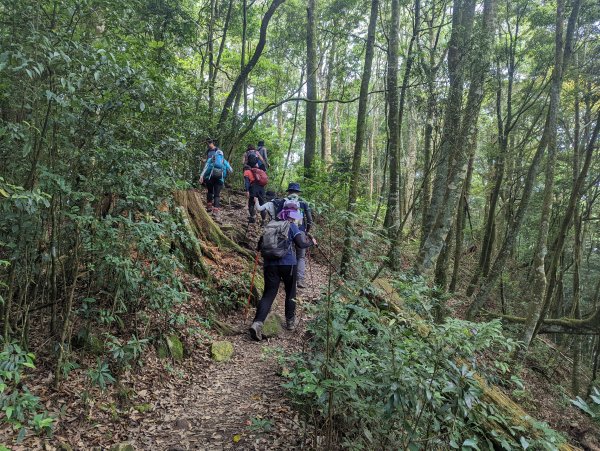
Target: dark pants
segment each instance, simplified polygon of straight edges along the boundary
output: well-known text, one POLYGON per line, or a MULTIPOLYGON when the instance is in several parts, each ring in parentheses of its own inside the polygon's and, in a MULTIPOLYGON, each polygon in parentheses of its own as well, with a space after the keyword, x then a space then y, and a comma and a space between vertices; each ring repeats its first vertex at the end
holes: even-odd
MULTIPOLYGON (((254 199, 257 198, 259 202, 259 205, 263 205, 265 202, 265 190, 263 186, 256 184, 251 184, 249 191, 249 199, 248 204, 249 216, 253 218, 255 215, 255 204, 254 199)), ((264 220, 266 217, 266 211, 261 211, 261 218, 264 220)))
POLYGON ((207 202, 210 203, 212 202, 215 208, 220 208, 220 193, 224 185, 220 180, 214 181, 206 181, 206 186, 208 190, 207 193, 207 202))
POLYGON ((278 292, 280 282, 283 281, 285 289, 285 315, 286 319, 292 319, 295 315, 296 304, 294 299, 296 295, 295 265, 283 265, 279 266, 268 266, 264 268, 264 290, 263 295, 259 302, 254 321, 264 322, 271 308, 273 302, 278 292))

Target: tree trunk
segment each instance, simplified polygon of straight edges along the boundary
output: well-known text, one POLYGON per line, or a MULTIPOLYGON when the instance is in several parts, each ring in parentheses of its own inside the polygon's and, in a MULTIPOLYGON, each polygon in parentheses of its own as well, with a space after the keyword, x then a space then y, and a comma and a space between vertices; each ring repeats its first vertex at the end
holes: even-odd
MULTIPOLYGON (((398 128, 397 136, 393 137, 390 127, 390 140, 395 139, 397 143, 389 147, 390 157, 390 169, 388 201, 384 223, 392 240, 392 247, 390 253, 392 257, 390 261, 392 267, 396 267, 397 263, 396 253, 399 242, 399 235, 402 231, 398 231, 399 221, 399 205, 401 198, 400 189, 401 185, 399 164, 400 160, 400 149, 399 142, 403 120, 403 116, 412 66, 415 58, 414 45, 420 30, 420 0, 414 0, 414 20, 412 33, 408 48, 399 100, 396 107, 397 113, 396 127, 398 128)), ((394 2, 392 2, 392 26, 390 40, 390 49, 392 45, 392 40, 396 39, 394 57, 394 72, 389 71, 389 75, 394 77, 397 90, 398 50, 399 10, 396 14, 398 23, 394 22, 394 2)), ((388 67, 393 63, 388 57, 388 67)), ((392 111, 392 105, 390 101, 390 115, 392 111)), ((394 97, 398 95, 394 93, 394 97)))
MULTIPOLYGON (((481 37, 474 51, 469 52, 472 71, 468 97, 462 118, 460 114, 460 103, 462 95, 463 84, 452 86, 461 76, 456 77, 450 87, 455 95, 451 95, 447 107, 450 112, 444 124, 444 139, 446 139, 446 150, 442 144, 442 152, 449 152, 448 158, 442 156, 442 169, 436 176, 436 189, 443 192, 434 193, 430 213, 435 213, 435 219, 418 256, 417 269, 422 273, 428 273, 434 267, 453 220, 465 179, 468 166, 470 144, 475 142, 477 121, 484 93, 484 83, 489 64, 489 57, 495 26, 495 0, 486 0, 484 4, 483 17, 481 28, 481 37), (452 105, 451 99, 459 104, 452 105)), ((470 30, 473 22, 474 3, 470 3, 468 8, 461 14, 463 18, 462 30, 470 30)), ((460 37, 461 41, 469 38, 472 34, 468 33, 460 37)), ((466 61, 452 63, 463 65, 466 61)))
MULTIPOLYGON (((453 270, 451 282, 449 288, 449 292, 455 292, 458 281, 458 273, 463 252, 464 234, 465 223, 468 207, 468 199, 471 186, 474 158, 474 152, 473 150, 469 161, 469 165, 461 199, 459 203, 456 225, 455 246, 454 253, 453 270)), ((475 146, 473 146, 474 151, 475 146)))
POLYGON ((389 189, 387 203, 387 208, 384 220, 384 227, 390 237, 395 236, 395 231, 394 227, 398 221, 399 185, 398 160, 400 152, 399 147, 400 128, 399 123, 398 73, 399 19, 400 16, 398 0, 391 0, 391 20, 388 49, 387 66, 387 110, 388 146, 389 170, 389 189))
POLYGON ((306 115, 305 138, 304 161, 305 177, 311 178, 312 174, 312 166, 316 152, 317 118, 317 103, 313 102, 317 100, 317 74, 318 66, 316 46, 316 21, 315 16, 316 0, 308 0, 307 11, 307 92, 306 115))
MULTIPOLYGON (((321 121, 321 158, 327 167, 332 163, 331 146, 331 133, 328 120, 329 102, 325 102, 323 105, 321 121)), ((337 39, 333 38, 332 46, 329 53, 326 78, 325 96, 325 100, 328 100, 330 96, 335 67, 335 62, 337 47, 337 39)))
POLYGON ((214 87, 213 83, 214 75, 214 35, 215 13, 215 6, 216 0, 210 0, 210 17, 208 27, 207 54, 208 52, 208 76, 209 80, 208 89, 208 102, 209 114, 212 120, 214 105, 214 87))
MULTIPOLYGON (((247 30, 247 0, 243 0, 243 8, 242 31, 241 56, 240 65, 241 63, 240 72, 242 72, 245 66, 246 62, 246 52, 247 30)), ((248 95, 247 90, 247 77, 243 82, 244 116, 247 116, 248 112, 247 110, 248 108, 247 99, 248 95)), ((235 103, 239 103, 239 101, 235 103)))
MULTIPOLYGON (((362 149, 365 141, 368 95, 374 53, 375 35, 379 3, 379 0, 372 0, 365 53, 365 59, 361 81, 358 110, 355 142, 349 191, 348 198, 347 210, 350 215, 346 220, 344 246, 342 254, 341 265, 342 274, 346 274, 348 270, 351 259, 352 241, 351 214, 354 213, 357 199, 360 179, 360 171, 362 155, 362 149)), ((391 0, 396 3, 399 0, 391 0)))
POLYGON ((403 217, 406 216, 405 224, 405 228, 410 231, 412 229, 413 217, 412 209, 410 207, 414 201, 415 193, 415 187, 416 159, 418 135, 416 131, 418 128, 418 121, 412 107, 409 111, 408 122, 409 126, 407 131, 408 137, 405 170, 403 195, 404 197, 403 205, 404 205, 403 217))

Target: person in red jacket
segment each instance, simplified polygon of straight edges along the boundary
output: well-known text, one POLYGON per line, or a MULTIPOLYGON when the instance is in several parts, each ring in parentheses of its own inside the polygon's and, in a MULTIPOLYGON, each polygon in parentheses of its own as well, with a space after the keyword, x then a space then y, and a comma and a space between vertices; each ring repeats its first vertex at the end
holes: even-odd
MULTIPOLYGON (((248 223, 255 223, 255 199, 258 200, 259 205, 263 205, 265 202, 265 189, 259 182, 255 174, 250 166, 246 165, 244 167, 244 183, 247 199, 248 197, 248 208, 249 214, 248 223)), ((266 211, 262 211, 260 212, 263 223, 266 217, 266 211)))

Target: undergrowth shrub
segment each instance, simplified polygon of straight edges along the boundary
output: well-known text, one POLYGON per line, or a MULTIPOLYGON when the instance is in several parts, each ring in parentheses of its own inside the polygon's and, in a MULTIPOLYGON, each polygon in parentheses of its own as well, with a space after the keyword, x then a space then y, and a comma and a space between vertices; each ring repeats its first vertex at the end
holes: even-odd
POLYGON ((10 424, 14 430, 18 431, 17 443, 23 439, 29 430, 37 432, 51 432, 54 420, 45 412, 39 398, 30 391, 26 383, 25 370, 34 368, 34 355, 28 352, 15 343, 5 343, 0 354, 0 410, 3 414, 0 418, 0 422, 10 424))
POLYGON ((476 324, 457 319, 447 319, 442 325, 432 321, 432 292, 421 280, 404 277, 398 287, 405 304, 406 313, 400 314, 378 308, 359 286, 348 283, 313 308, 315 319, 309 326, 309 333, 313 335, 308 352, 291 356, 288 389, 292 399, 306 414, 308 423, 323 425, 318 446, 340 446, 346 449, 493 449, 497 446, 507 449, 535 446, 541 449, 555 449, 561 438, 543 425, 539 425, 541 439, 534 440, 521 428, 510 425, 494 405, 485 403, 481 398, 482 390, 475 376, 487 374, 486 367, 480 364, 484 352, 510 353, 518 346, 516 342, 503 336, 501 323, 497 321, 476 324), (503 425, 504 432, 490 430, 490 422, 503 425), (419 311, 419 316, 410 311, 411 307, 419 311))

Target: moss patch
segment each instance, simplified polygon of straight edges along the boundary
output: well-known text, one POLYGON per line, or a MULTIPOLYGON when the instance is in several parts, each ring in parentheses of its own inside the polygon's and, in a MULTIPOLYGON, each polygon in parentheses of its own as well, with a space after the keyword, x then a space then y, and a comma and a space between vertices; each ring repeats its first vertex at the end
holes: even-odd
POLYGON ((175 361, 179 361, 183 359, 184 355, 184 350, 183 345, 181 341, 177 335, 173 334, 165 338, 169 352, 171 356, 175 361))
POLYGON ((135 405, 133 408, 140 413, 144 413, 149 411, 152 410, 153 405, 149 403, 145 403, 143 404, 135 405))
POLYGON ((234 352, 233 344, 228 341, 218 341, 211 344, 211 356, 214 360, 218 362, 229 361, 231 358, 234 352))
POLYGON ((282 327, 283 319, 277 314, 270 314, 266 320, 264 324, 262 334, 268 337, 272 337, 280 335, 282 331, 282 327))

